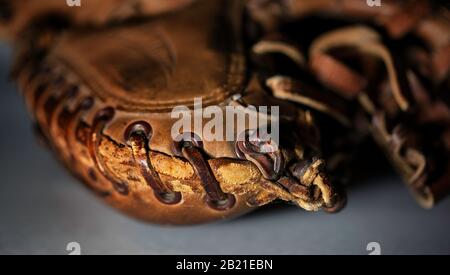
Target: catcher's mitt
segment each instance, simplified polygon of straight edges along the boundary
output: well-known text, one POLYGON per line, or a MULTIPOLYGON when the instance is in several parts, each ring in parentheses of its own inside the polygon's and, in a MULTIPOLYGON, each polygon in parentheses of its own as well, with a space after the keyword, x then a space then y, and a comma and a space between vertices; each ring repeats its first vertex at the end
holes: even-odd
MULTIPOLYGON (((27 100, 28 106, 48 142, 63 162, 92 189, 112 205, 136 217, 155 222, 177 224, 202 222, 239 215, 256 207, 280 199, 294 203, 308 210, 336 211, 343 205, 344 197, 329 181, 324 171, 325 163, 320 157, 320 145, 312 113, 271 97, 260 85, 257 72, 251 69, 246 59, 245 45, 242 37, 244 10, 242 1, 199 1, 182 11, 163 15, 139 22, 132 22, 101 28, 76 28, 52 34, 49 39, 42 39, 42 32, 22 39, 15 74, 27 100), (212 106, 225 113, 229 106, 281 106, 279 118, 282 133, 280 146, 260 136, 247 124, 242 130, 237 123, 233 130, 244 139, 228 141, 207 140, 201 130, 195 129, 191 132, 180 132, 180 140, 173 141, 172 129, 177 120, 171 116, 172 108, 181 105, 186 106, 185 114, 195 116, 194 98, 201 98, 204 106, 212 106)), ((229 126, 236 119, 225 117, 224 126, 229 126)), ((260 115, 255 108, 254 113, 260 115)))

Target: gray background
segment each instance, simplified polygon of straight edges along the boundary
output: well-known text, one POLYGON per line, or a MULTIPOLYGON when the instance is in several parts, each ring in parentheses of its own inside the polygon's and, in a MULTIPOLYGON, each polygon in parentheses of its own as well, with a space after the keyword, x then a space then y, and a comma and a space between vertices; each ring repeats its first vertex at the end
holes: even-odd
POLYGON ((432 253, 450 254, 450 198, 431 210, 424 210, 417 206, 401 182, 386 166, 383 158, 370 155, 362 161, 364 169, 354 167, 365 175, 349 188, 349 202, 345 211, 335 215, 320 213, 308 213, 292 207, 272 206, 238 219, 214 224, 185 227, 164 227, 141 223, 125 217, 106 206, 67 173, 46 149, 39 146, 32 134, 29 117, 26 113, 24 103, 13 83, 7 80, 11 59, 11 49, 0 44, 0 206, 0 254, 66 254, 66 244, 73 241, 80 242, 83 254, 117 254, 121 253, 144 254, 366 254, 366 245, 373 241, 380 242, 382 254, 428 254, 432 253))

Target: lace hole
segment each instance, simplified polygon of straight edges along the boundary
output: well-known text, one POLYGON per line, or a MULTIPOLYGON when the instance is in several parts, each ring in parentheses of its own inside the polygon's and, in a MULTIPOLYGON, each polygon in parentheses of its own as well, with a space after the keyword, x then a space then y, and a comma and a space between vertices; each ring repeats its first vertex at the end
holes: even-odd
POLYGON ((226 194, 227 196, 225 199, 221 200, 212 200, 208 198, 207 199, 207 205, 213 209, 220 211, 223 211, 231 209, 235 204, 236 203, 236 199, 234 195, 230 194, 226 194))
POLYGON ((155 191, 155 195, 159 201, 165 204, 171 205, 178 204, 182 199, 181 193, 179 192, 160 193, 156 193, 155 191))
POLYGON ((87 97, 83 99, 80 104, 80 109, 83 110, 87 110, 91 108, 94 104, 94 99, 91 97, 87 97))
POLYGON ((149 141, 152 135, 152 128, 149 123, 148 123, 144 121, 139 121, 129 125, 124 134, 124 138, 127 142, 130 140, 133 135, 137 135, 139 134, 144 135, 149 141))
POLYGON ((114 117, 115 113, 114 109, 112 107, 108 107, 99 111, 96 116, 95 120, 100 121, 109 121, 114 117))
POLYGON ((174 144, 174 151, 175 155, 179 156, 183 156, 183 148, 190 147, 204 148, 203 147, 203 143, 201 139, 197 134, 193 133, 183 133, 178 136, 174 144))

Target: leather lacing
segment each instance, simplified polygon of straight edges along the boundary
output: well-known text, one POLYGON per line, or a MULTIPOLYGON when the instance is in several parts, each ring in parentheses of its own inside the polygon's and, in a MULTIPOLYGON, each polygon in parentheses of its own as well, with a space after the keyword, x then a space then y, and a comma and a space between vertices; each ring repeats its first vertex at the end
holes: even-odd
POLYGON ((97 112, 93 122, 91 128, 90 136, 87 143, 88 150, 91 158, 94 162, 94 164, 98 170, 104 177, 110 181, 114 189, 119 193, 123 195, 129 195, 129 187, 127 182, 120 181, 118 180, 108 172, 103 159, 99 153, 99 146, 100 148, 103 132, 103 131, 108 123, 113 119, 115 112, 113 108, 107 107, 97 112))
POLYGON ((184 157, 193 167, 200 180, 203 187, 206 193, 207 204, 212 208, 218 210, 225 210, 233 207, 236 201, 234 196, 231 194, 227 194, 223 192, 212 171, 202 151, 203 144, 199 137, 191 133, 185 133, 179 141, 175 143, 175 150, 178 155, 184 157))
POLYGON ((245 138, 236 142, 236 154, 242 159, 250 161, 258 167, 264 178, 278 184, 298 198, 297 203, 303 208, 309 210, 317 210, 323 207, 326 211, 335 212, 341 209, 345 204, 345 196, 335 190, 322 171, 323 165, 323 161, 319 159, 314 159, 311 161, 297 161, 290 165, 288 171, 285 167, 286 161, 281 151, 273 141, 268 139, 261 139, 258 135, 258 131, 254 130, 247 130, 245 133, 245 138))
POLYGON ((174 192, 165 184, 161 180, 158 174, 155 170, 152 164, 149 156, 150 152, 149 145, 148 145, 152 135, 152 128, 147 122, 135 122, 129 126, 125 132, 125 139, 130 147, 131 146, 134 159, 140 169, 142 175, 149 187, 153 189, 156 198, 166 204, 176 204, 180 202, 182 198, 180 192, 174 192))
MULTIPOLYGON (((44 115, 39 122, 36 122, 39 136, 42 140, 48 141, 51 136, 50 131, 55 128, 63 129, 63 141, 67 147, 71 136, 75 135, 75 129, 83 114, 91 109, 94 105, 94 99, 90 96, 80 96, 80 89, 77 83, 69 83, 62 73, 57 73, 53 70, 51 70, 49 65, 45 63, 32 69, 26 74, 25 85, 35 87, 27 89, 31 94, 27 94, 27 98, 31 98, 30 106, 34 113, 43 113, 44 115), (73 101, 78 101, 71 112, 68 107, 67 104, 73 101), (48 129, 47 131, 42 129, 48 129)), ((70 150, 68 152, 58 150, 56 145, 51 142, 44 143, 53 149, 59 155, 64 153, 71 163, 67 165, 78 165, 76 157, 72 154, 70 150)), ((92 188, 97 193, 102 196, 106 196, 110 193, 92 188)), ((74 170, 75 177, 81 177, 82 176, 74 170)))
MULTIPOLYGON (((161 202, 165 204, 171 205, 180 203, 182 199, 181 193, 174 191, 161 180, 151 161, 149 144, 152 134, 152 127, 146 122, 140 121, 132 124, 127 128, 124 134, 125 139, 132 150, 133 157, 135 162, 138 166, 142 176, 154 193, 156 198, 161 202)), ((181 143, 177 143, 175 147, 180 148, 182 155, 194 168, 206 193, 206 202, 212 208, 218 210, 226 210, 234 206, 235 202, 234 196, 230 194, 225 194, 221 189, 199 147, 199 143, 184 141, 181 143)), ((110 181, 118 192, 124 195, 129 194, 129 189, 127 183, 119 181, 109 174, 103 160, 99 155, 98 149, 100 148, 101 136, 107 123, 113 119, 114 111, 112 108, 105 108, 97 113, 93 123, 88 146, 91 157, 94 161, 95 165, 102 175, 110 181)))

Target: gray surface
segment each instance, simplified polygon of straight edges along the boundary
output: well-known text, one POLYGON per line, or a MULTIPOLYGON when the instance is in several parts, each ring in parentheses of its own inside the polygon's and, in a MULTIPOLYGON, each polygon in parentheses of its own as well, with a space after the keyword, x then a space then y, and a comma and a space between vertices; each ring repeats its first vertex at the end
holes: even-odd
POLYGON ((336 215, 320 213, 308 213, 292 207, 271 207, 235 220, 208 225, 174 228, 143 224, 125 217, 104 205, 86 190, 63 169, 44 148, 39 147, 31 132, 30 120, 25 111, 25 107, 13 84, 7 81, 11 51, 0 44, 0 126, 2 130, 0 137, 0 254, 30 253, 35 254, 66 254, 66 244, 73 241, 80 242, 84 254, 106 253, 111 254, 125 253, 142 254, 342 254, 366 254, 366 244, 375 241, 380 243, 383 254, 405 253, 409 254, 434 253, 450 254, 450 199, 439 205, 431 211, 424 210, 418 207, 398 179, 390 173, 386 176, 376 176, 351 187, 349 191, 350 200, 346 210, 336 215))

